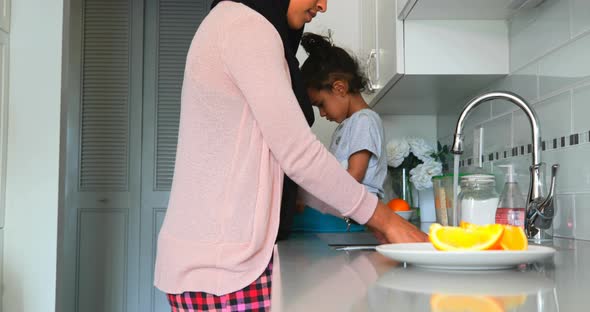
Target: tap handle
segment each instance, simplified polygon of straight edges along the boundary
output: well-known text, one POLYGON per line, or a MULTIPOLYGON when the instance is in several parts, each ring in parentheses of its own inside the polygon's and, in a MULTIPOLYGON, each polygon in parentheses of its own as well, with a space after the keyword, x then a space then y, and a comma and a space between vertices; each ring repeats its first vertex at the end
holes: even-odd
POLYGON ((559 164, 554 164, 552 167, 552 178, 556 177, 559 167, 559 164))
POLYGON ((559 167, 558 163, 552 166, 551 180, 551 184, 549 192, 546 198, 537 206, 538 214, 537 218, 535 218, 534 223, 535 226, 540 229, 546 229, 550 228, 555 214, 554 199, 556 186, 556 178, 559 167))
POLYGON ((550 189, 548 194, 547 199, 552 198, 553 198, 555 191, 556 177, 558 172, 559 166, 559 164, 555 164, 552 166, 551 177, 551 182, 550 189))

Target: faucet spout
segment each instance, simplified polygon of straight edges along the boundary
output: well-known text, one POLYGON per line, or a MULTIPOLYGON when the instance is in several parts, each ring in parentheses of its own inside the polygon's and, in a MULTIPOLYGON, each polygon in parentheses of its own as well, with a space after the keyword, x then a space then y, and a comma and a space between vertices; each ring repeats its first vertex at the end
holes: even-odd
POLYGON ((470 100, 464 108, 456 124, 454 142, 451 151, 456 154, 462 154, 463 150, 462 144, 463 138, 463 130, 465 121, 472 111, 481 104, 485 102, 497 99, 500 99, 508 101, 519 107, 525 114, 528 118, 532 130, 533 164, 541 164, 540 152, 541 150, 541 142, 540 129, 537 115, 527 102, 518 95, 511 92, 501 91, 495 91, 480 95, 470 100))
POLYGON ((481 104, 485 102, 497 99, 505 100, 514 104, 522 110, 528 118, 531 128, 532 152, 531 181, 527 198, 527 211, 530 210, 532 205, 536 202, 542 201, 542 191, 541 170, 542 166, 541 159, 541 139, 539 123, 537 115, 528 103, 521 97, 511 92, 499 91, 495 91, 480 95, 474 98, 467 103, 460 115, 456 125, 453 144, 451 150, 455 154, 463 154, 463 129, 467 118, 473 110, 481 104))

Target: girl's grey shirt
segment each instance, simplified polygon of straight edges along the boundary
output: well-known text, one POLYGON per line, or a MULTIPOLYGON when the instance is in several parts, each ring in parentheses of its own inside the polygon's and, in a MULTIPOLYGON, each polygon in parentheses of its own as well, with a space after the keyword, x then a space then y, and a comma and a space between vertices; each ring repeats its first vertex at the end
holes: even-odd
POLYGON ((372 154, 370 158, 368 167, 362 183, 364 184, 368 191, 375 194, 381 198, 384 196, 383 185, 387 172, 387 164, 385 150, 384 133, 382 123, 379 115, 370 109, 362 109, 343 121, 336 129, 332 137, 332 141, 330 145, 330 151, 338 160, 344 169, 348 169, 348 160, 351 155, 362 150, 367 150, 372 154))

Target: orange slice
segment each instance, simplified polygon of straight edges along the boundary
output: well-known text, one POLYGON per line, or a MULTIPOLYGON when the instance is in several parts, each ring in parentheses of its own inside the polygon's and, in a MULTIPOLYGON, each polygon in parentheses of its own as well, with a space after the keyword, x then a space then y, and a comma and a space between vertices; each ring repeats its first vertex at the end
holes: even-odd
POLYGON ((519 227, 507 225, 504 225, 504 232, 499 244, 503 250, 528 250, 528 240, 525 233, 523 229, 519 227))
MULTIPOLYGON (((523 229, 519 227, 508 225, 501 225, 504 227, 504 231, 502 237, 495 246, 490 249, 503 250, 528 250, 528 240, 525 233, 523 229)), ((460 227, 466 229, 472 229, 477 228, 482 226, 470 223, 463 221, 460 222, 460 227)), ((490 225, 483 225, 488 226, 490 225)))
POLYGON ((429 239, 436 249, 445 251, 460 250, 467 250, 471 251, 482 250, 487 250, 494 247, 502 237, 504 227, 501 225, 494 224, 482 226, 478 226, 471 228, 465 228, 446 226, 442 226, 437 223, 435 223, 430 226, 429 233, 429 239))
POLYGON ((496 300, 495 298, 487 296, 475 296, 451 295, 433 294, 431 298, 431 310, 434 312, 487 312, 503 312, 505 311, 501 303, 496 300))
MULTIPOLYGON (((467 229, 474 229, 486 226, 490 227, 489 226, 491 225, 480 225, 467 222, 462 220, 461 222, 460 220, 460 228, 467 229)), ((500 244, 501 239, 500 239, 491 247, 487 249, 490 250, 503 250, 503 249, 500 244)))

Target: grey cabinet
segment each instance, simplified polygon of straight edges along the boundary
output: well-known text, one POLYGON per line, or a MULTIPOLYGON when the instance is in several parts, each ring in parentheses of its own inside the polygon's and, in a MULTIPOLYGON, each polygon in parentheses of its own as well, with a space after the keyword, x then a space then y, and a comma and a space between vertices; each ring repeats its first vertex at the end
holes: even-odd
POLYGON ((73 0, 70 21, 73 38, 69 48, 72 91, 68 96, 66 206, 64 235, 63 276, 63 300, 66 312, 81 311, 112 312, 169 311, 164 295, 153 287, 153 270, 157 235, 165 213, 173 173, 180 107, 180 96, 186 54, 197 27, 208 12, 210 1, 175 0, 73 0))

